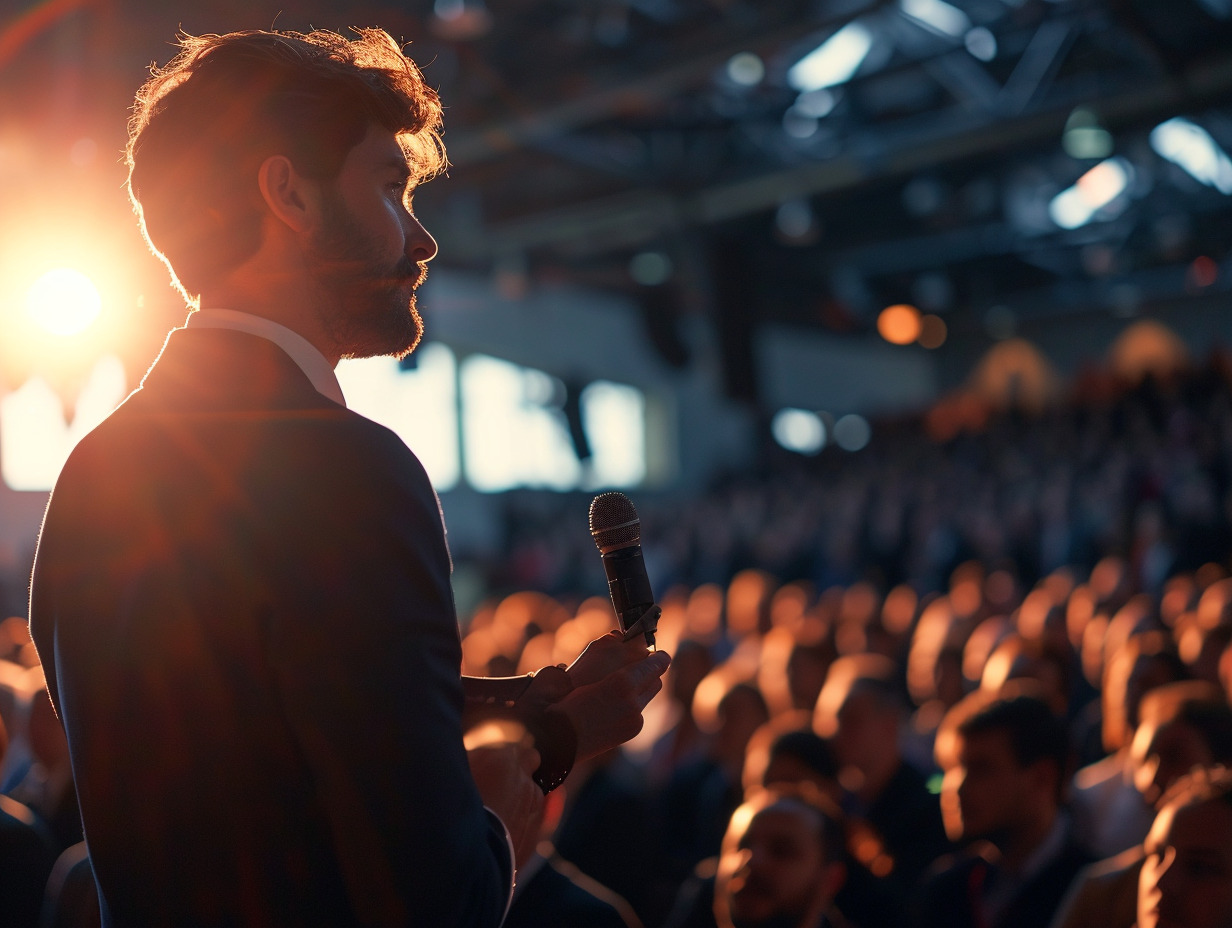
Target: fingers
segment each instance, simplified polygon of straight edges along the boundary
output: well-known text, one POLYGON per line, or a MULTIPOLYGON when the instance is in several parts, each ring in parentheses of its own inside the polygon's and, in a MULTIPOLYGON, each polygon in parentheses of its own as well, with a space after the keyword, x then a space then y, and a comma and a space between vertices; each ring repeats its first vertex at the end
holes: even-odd
POLYGON ((622 668, 645 658, 648 652, 643 640, 623 641, 620 631, 614 630, 589 643, 582 653, 568 668, 569 676, 575 687, 582 686, 596 682, 614 673, 622 668))
POLYGON ((628 672, 632 689, 640 708, 644 708, 649 702, 662 688, 662 677, 670 665, 670 656, 665 652, 657 651, 650 654, 642 661, 629 667, 628 672))

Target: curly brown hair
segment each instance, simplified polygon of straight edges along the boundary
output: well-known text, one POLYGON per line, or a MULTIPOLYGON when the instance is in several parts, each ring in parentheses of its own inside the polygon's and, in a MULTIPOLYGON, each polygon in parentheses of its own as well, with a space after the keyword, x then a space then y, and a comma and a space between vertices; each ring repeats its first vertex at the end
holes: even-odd
POLYGON ((138 90, 130 120, 126 153, 129 193, 146 241, 171 272, 173 282, 193 304, 207 281, 238 266, 259 249, 264 206, 257 183, 258 166, 272 154, 286 155, 301 173, 320 182, 336 177, 348 153, 375 123, 396 135, 417 182, 428 179, 446 168, 439 97, 393 38, 380 28, 359 28, 352 40, 333 32, 242 31, 219 35, 178 35, 179 53, 163 68, 152 67, 150 79, 138 90))

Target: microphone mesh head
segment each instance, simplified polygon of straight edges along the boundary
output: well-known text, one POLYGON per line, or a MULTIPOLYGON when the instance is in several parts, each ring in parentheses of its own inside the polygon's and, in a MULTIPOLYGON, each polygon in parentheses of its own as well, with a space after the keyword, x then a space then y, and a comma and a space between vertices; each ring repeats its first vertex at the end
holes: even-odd
POLYGON ((616 549, 640 544, 640 522, 635 508, 627 496, 619 492, 607 492, 595 497, 591 504, 589 512, 589 528, 599 550, 604 553, 616 549))

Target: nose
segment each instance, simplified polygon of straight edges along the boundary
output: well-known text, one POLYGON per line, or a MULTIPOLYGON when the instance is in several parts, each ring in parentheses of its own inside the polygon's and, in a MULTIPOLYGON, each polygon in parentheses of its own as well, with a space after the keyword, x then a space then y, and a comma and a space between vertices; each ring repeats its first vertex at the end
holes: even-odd
POLYGON ((407 213, 407 222, 405 252, 410 260, 417 263, 424 263, 432 260, 438 252, 438 245, 433 237, 413 214, 407 213))

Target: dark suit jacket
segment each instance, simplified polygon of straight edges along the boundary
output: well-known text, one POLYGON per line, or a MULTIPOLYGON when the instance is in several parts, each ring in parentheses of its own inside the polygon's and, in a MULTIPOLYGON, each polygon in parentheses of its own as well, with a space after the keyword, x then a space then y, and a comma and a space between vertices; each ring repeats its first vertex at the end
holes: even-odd
POLYGON ((581 873, 577 868, 555 857, 550 857, 525 881, 519 880, 519 886, 503 928, 641 928, 641 923, 627 902, 615 893, 581 873))
POLYGON ((925 875, 914 897, 912 925, 918 928, 1047 928, 1077 873, 1091 862, 1091 855, 1071 841, 1063 845, 1057 855, 1018 889, 1000 921, 992 926, 981 926, 976 916, 975 901, 981 897, 981 888, 989 877, 989 866, 983 858, 971 851, 939 860, 925 875))
POLYGON ((100 891, 105 925, 348 924, 497 925, 507 904, 511 869, 503 830, 484 809, 469 772, 461 735, 460 645, 439 505, 419 461, 392 432, 322 397, 292 360, 272 342, 242 332, 191 328, 175 331, 138 391, 73 451, 52 494, 38 548, 31 598, 31 626, 68 739, 88 845, 100 891))

